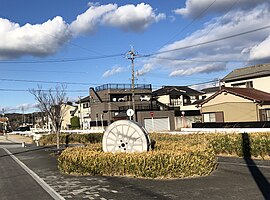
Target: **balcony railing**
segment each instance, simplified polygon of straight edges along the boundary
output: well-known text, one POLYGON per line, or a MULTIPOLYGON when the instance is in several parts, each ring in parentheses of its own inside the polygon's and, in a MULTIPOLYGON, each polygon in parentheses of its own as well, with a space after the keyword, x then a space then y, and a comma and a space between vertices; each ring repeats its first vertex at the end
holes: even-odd
MULTIPOLYGON (((103 84, 105 85, 97 86, 95 89, 96 93, 97 92, 105 90, 114 89, 127 90, 131 90, 132 88, 132 84, 103 84)), ((152 84, 135 84, 134 87, 135 90, 141 89, 142 90, 152 90, 151 85, 152 84)))
MULTIPOLYGON (((142 104, 139 104, 135 105, 136 112, 137 111, 145 111, 156 110, 160 110, 160 107, 154 104, 155 105, 147 104, 149 105, 142 104)), ((131 106, 121 106, 120 108, 119 106, 119 111, 125 111, 133 107, 131 106)))

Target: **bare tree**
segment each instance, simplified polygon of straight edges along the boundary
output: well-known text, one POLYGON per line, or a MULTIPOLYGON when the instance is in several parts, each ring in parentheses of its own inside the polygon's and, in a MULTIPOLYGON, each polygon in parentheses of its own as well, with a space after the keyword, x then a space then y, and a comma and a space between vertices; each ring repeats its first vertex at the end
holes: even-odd
POLYGON ((56 134, 56 138, 57 149, 59 149, 60 145, 60 144, 59 140, 61 127, 63 119, 67 110, 66 105, 66 103, 68 100, 66 93, 66 86, 64 85, 58 85, 53 89, 51 88, 47 90, 43 90, 41 86, 39 84, 37 89, 30 89, 29 92, 33 95, 34 95, 39 104, 38 103, 38 107, 42 113, 43 111, 47 117, 48 116, 49 119, 52 125, 53 130, 56 134))

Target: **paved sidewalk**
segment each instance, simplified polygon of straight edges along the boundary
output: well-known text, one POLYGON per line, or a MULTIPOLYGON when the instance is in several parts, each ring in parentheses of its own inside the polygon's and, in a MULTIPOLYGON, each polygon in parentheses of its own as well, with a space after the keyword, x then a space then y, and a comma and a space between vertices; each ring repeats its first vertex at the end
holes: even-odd
POLYGON ((1 162, 0 169, 0 199, 5 200, 37 200, 35 199, 44 200, 53 200, 53 199, 35 180, 19 165, 10 157, 4 149, 0 148, 0 164, 1 162))
POLYGON ((25 144, 32 144, 32 139, 33 138, 24 136, 18 135, 0 135, 0 143, 20 143, 20 145, 23 141, 25 144))

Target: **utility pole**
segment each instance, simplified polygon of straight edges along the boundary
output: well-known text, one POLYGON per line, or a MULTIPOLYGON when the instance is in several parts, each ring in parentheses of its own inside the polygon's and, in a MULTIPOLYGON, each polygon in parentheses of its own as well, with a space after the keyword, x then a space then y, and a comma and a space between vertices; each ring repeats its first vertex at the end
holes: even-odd
POLYGON ((128 57, 129 61, 130 59, 132 63, 132 89, 131 87, 132 91, 132 108, 134 112, 134 115, 133 120, 136 121, 136 117, 135 104, 135 93, 134 78, 135 80, 134 75, 134 64, 135 56, 137 56, 137 55, 134 51, 133 47, 131 47, 131 51, 130 51, 126 54, 130 55, 128 57))
POLYGON ((23 127, 25 124, 25 120, 24 107, 23 106, 21 107, 22 111, 22 115, 23 127))

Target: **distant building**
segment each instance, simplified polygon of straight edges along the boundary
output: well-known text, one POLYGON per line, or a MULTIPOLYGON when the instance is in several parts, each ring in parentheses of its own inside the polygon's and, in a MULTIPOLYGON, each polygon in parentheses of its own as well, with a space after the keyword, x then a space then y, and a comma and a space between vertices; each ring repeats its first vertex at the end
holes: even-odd
POLYGON ((85 96, 87 97, 80 98, 76 103, 78 106, 78 110, 77 108, 76 113, 75 115, 79 117, 80 121, 80 122, 82 129, 90 129, 91 115, 90 98, 89 96, 85 96))
MULTIPOLYGON (((126 111, 133 108, 132 101, 132 89, 131 84, 106 84, 94 88, 90 88, 90 100, 91 114, 90 112, 91 120, 91 126, 99 126, 103 125, 106 126, 114 121, 121 119, 130 119, 127 115, 126 111)), ((151 84, 135 84, 134 90, 135 96, 134 103, 135 101, 135 112, 134 117, 138 123, 142 124, 147 130, 166 131, 171 130, 175 130, 174 116, 174 112, 167 109, 161 109, 161 107, 156 100, 152 98, 152 89, 151 84)))
POLYGON ((163 86, 163 87, 153 92, 153 98, 155 98, 160 104, 161 102, 161 109, 166 109, 173 110, 175 114, 175 125, 176 129, 179 129, 183 127, 191 127, 193 122, 200 122, 201 120, 201 116, 200 111, 197 105, 202 99, 203 92, 195 90, 186 86, 163 86))

